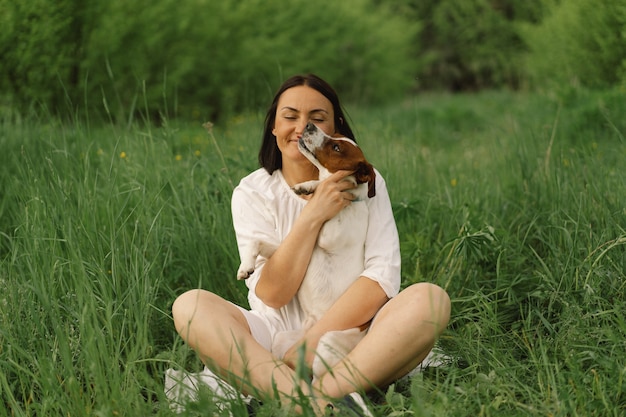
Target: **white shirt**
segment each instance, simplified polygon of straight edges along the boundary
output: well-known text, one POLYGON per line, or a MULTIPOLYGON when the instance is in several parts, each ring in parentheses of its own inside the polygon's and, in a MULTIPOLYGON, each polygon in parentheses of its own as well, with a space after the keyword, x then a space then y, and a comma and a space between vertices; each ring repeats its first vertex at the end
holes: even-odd
MULTIPOLYGON (((260 168, 242 179, 239 185, 234 189, 231 202, 233 221, 238 246, 241 250, 248 242, 261 240, 278 246, 287 235, 308 201, 297 196, 284 179, 281 170, 276 170, 271 176, 264 168, 260 168)), ((391 298, 398 294, 400 287, 400 267, 401 263, 398 234, 385 182, 380 173, 376 172, 376 196, 367 201, 369 212, 369 222, 365 246, 365 269, 361 275, 377 281, 388 297, 391 298)), ((256 311, 266 318, 274 331, 300 329, 302 322, 302 313, 296 297, 279 309, 268 307, 256 296, 255 289, 266 259, 259 255, 256 262, 255 272, 245 281, 249 289, 248 300, 252 311, 256 311)))

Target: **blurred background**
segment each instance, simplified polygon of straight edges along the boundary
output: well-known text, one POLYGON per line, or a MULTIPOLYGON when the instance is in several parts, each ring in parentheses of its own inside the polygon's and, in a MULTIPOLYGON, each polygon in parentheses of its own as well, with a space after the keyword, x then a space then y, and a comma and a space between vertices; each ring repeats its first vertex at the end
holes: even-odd
POLYGON ((626 0, 377 0, 307 1, 245 0, 56 0, 0 1, 0 116, 23 114, 43 106, 54 115, 84 115, 108 120, 127 119, 140 109, 156 121, 165 118, 215 120, 267 104, 280 82, 294 73, 315 72, 335 86, 345 101, 361 104, 388 102, 427 90, 460 92, 488 89, 548 89, 560 91, 582 88, 598 89, 626 85, 626 0))

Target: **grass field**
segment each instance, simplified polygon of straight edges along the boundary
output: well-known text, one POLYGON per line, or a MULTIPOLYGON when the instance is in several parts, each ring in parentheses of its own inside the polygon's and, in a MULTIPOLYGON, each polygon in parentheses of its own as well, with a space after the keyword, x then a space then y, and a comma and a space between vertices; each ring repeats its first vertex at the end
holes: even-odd
MULTIPOLYGON (((474 95, 426 95, 385 108, 347 106, 358 140, 387 181, 402 242, 403 284, 431 280, 447 288, 453 301, 453 318, 439 345, 454 361, 384 390, 374 408, 379 415, 452 416, 617 416, 626 414, 626 91, 574 92, 559 95, 486 92, 474 95)), ((172 416, 163 393, 163 372, 167 367, 196 369, 199 362, 175 334, 169 310, 177 293, 200 286, 245 304, 245 287, 234 279, 238 260, 230 216, 230 192, 241 177, 255 168, 263 115, 247 114, 216 125, 210 133, 201 126, 203 121, 149 126, 139 120, 126 126, 57 121, 42 114, 28 118, 4 117, 0 130, 0 416, 172 416)), ((185 415, 218 414, 207 393, 185 415)), ((265 404, 260 415, 281 415, 273 404, 265 404)))

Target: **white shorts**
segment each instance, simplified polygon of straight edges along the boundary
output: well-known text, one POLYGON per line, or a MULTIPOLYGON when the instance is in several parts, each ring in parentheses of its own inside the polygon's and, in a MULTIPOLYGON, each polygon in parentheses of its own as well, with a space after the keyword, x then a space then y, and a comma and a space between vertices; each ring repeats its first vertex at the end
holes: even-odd
MULTIPOLYGON (((243 314, 246 319, 252 335, 254 339, 266 349, 271 352, 272 346, 273 338, 278 331, 287 330, 279 324, 275 323, 271 318, 256 310, 248 310, 238 305, 233 303, 243 314)), ((373 326, 380 311, 386 307, 384 305, 375 315, 372 320, 371 326, 373 326)))
POLYGON ((235 304, 243 314, 247 321, 253 338, 267 350, 271 352, 273 335, 272 327, 269 323, 268 319, 260 313, 256 311, 251 311, 235 304))

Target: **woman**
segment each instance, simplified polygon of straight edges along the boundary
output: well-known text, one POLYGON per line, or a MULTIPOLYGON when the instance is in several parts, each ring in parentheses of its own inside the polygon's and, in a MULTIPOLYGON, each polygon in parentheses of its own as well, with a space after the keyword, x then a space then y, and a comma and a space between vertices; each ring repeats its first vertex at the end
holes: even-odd
POLYGON ((243 392, 279 398, 285 404, 303 393, 309 396, 316 412, 321 413, 329 402, 344 398, 357 398, 352 393, 386 385, 407 374, 425 358, 448 323, 450 312, 450 301, 444 290, 430 283, 416 283, 400 292, 400 258, 398 236, 384 179, 377 174, 376 196, 369 201, 370 220, 365 252, 365 271, 314 326, 279 360, 270 353, 272 337, 278 331, 300 328, 301 323, 296 293, 303 278, 321 226, 352 202, 351 183, 341 180, 351 172, 337 172, 320 184, 312 196, 296 196, 291 190, 292 185, 317 178, 317 170, 298 150, 297 142, 308 122, 312 122, 328 134, 336 133, 355 138, 345 118, 337 94, 326 82, 314 75, 290 77, 279 89, 266 116, 264 135, 259 157, 261 168, 243 179, 233 193, 232 203, 233 221, 239 247, 256 238, 279 245, 276 251, 269 259, 258 258, 254 274, 248 279, 250 312, 212 293, 200 289, 188 291, 177 298, 172 308, 176 329, 183 339, 197 352, 204 363, 243 392), (299 360, 311 365, 317 343, 322 335, 331 331, 369 325, 368 333, 350 354, 314 384, 298 378, 295 368, 299 360))

